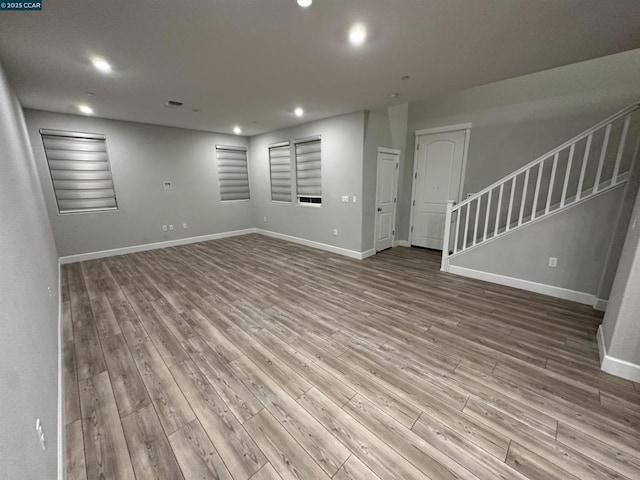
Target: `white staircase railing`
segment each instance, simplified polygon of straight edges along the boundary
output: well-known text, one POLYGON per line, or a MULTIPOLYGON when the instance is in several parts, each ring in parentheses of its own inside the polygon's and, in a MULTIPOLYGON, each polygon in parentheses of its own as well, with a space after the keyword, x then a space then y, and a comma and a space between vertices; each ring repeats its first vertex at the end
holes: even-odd
POLYGON ((451 200, 447 203, 443 243, 442 270, 448 272, 450 259, 470 249, 572 206, 624 184, 628 179, 640 140, 640 115, 633 115, 640 111, 640 102, 629 106, 540 157, 457 204, 451 200), (629 143, 635 143, 630 149, 629 143))

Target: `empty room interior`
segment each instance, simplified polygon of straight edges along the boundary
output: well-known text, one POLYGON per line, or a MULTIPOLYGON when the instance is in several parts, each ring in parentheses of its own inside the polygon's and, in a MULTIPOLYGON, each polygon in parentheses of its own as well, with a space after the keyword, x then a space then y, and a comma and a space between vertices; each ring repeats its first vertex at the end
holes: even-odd
POLYGON ((252 0, 124 1, 45 0, 0 5, 0 479, 438 480, 640 480, 640 3, 636 0, 252 0))

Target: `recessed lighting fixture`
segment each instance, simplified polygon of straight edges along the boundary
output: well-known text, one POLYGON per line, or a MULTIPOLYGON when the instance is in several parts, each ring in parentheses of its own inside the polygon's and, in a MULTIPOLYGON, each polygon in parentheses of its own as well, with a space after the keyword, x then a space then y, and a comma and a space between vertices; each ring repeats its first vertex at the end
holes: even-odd
POLYGON ((304 111, 301 107, 297 107, 296 109, 295 107, 294 114, 298 117, 302 117, 304 115, 304 111))
POLYGON ((404 75, 406 76, 402 76, 401 79, 401 80, 405 80, 405 81, 410 79, 410 76, 408 75, 404 75))
POLYGON ((90 106, 83 104, 82 104, 78 106, 78 109, 84 114, 88 115, 92 115, 94 112, 94 111, 90 106))
POLYGON ((395 98, 399 96, 399 94, 395 92, 390 94, 389 95, 390 98, 395 98))
POLYGON ((103 73, 110 73, 112 70, 112 66, 105 60, 101 58, 93 58, 92 61, 94 67, 98 70, 103 73))
POLYGON ((237 125, 233 128, 233 132, 237 135, 240 135, 242 132, 241 128, 237 125))
POLYGON ((350 28, 349 33, 349 42, 354 46, 358 46, 362 45, 365 41, 367 37, 367 31, 364 25, 359 23, 356 23, 350 28))
POLYGON ((95 93, 91 92, 86 92, 86 95, 89 96, 95 96, 95 93))
POLYGON ((313 2, 313 0, 297 0, 297 4, 301 7, 305 8, 310 6, 313 2))

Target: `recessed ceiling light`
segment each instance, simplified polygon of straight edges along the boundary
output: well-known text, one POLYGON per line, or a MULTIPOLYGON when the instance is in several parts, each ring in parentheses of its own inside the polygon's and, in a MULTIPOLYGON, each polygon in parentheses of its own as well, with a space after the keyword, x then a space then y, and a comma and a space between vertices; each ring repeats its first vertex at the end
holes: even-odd
POLYGON ((301 107, 297 107, 296 109, 295 107, 294 114, 298 117, 302 117, 304 115, 304 111, 301 107))
POLYGON ((90 115, 94 113, 94 111, 90 106, 83 104, 81 105, 79 105, 78 108, 83 114, 90 115))
POLYGON ((86 95, 89 96, 95 96, 95 93, 91 92, 86 92, 86 95))
POLYGON ((103 73, 109 73, 113 70, 112 69, 111 65, 105 60, 101 58, 93 58, 92 61, 93 64, 96 69, 103 73))
POLYGON ((313 0, 297 0, 297 4, 301 7, 305 8, 310 6, 313 2, 313 0))
POLYGON ((242 132, 241 128, 240 127, 236 125, 233 129, 233 131, 236 135, 240 135, 242 132))
POLYGON ((391 98, 395 98, 399 96, 399 94, 394 92, 394 93, 389 94, 390 99, 391 98))
POLYGON ((349 39, 350 43, 354 46, 358 46, 362 45, 365 41, 367 37, 367 31, 364 25, 359 23, 356 23, 350 28, 349 33, 349 39))

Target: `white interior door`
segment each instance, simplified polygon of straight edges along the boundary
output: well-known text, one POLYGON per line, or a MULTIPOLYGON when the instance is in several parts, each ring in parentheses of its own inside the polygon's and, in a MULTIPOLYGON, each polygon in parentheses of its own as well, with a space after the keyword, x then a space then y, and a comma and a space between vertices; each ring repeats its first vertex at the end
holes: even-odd
POLYGON ((399 158, 399 153, 390 153, 386 151, 379 151, 377 159, 377 176, 376 209, 375 250, 380 251, 392 247, 395 227, 395 217, 397 190, 397 181, 399 158))
POLYGON ((454 131, 422 135, 418 138, 414 179, 414 187, 413 210, 411 232, 411 245, 442 250, 443 242, 446 207, 447 200, 458 200, 459 195, 464 153, 465 139, 465 130, 454 131))

